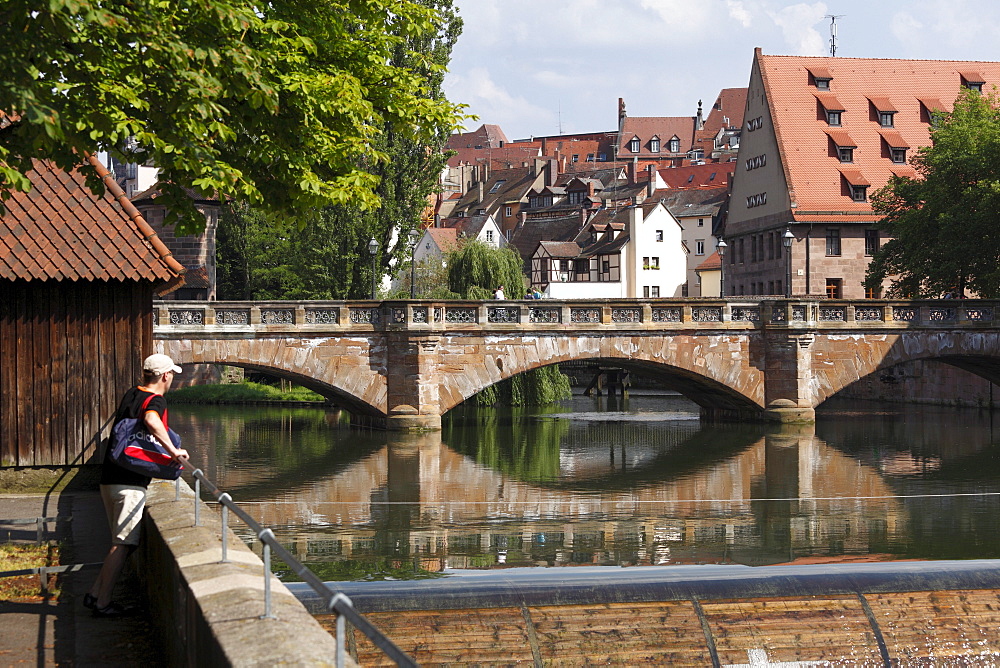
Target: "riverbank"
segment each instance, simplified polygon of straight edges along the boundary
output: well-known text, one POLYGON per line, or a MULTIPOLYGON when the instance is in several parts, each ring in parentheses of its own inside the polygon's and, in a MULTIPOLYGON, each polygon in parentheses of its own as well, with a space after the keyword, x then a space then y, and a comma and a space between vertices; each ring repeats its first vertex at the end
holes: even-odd
POLYGON ((173 390, 166 395, 169 403, 200 404, 262 404, 318 406, 328 403, 326 397, 300 386, 292 386, 287 391, 265 384, 243 381, 235 383, 194 385, 173 390))

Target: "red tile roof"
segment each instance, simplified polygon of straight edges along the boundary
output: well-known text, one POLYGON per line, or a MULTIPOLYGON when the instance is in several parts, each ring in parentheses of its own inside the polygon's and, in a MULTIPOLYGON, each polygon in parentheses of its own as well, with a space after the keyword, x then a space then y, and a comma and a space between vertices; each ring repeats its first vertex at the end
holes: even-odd
POLYGON ((695 127, 695 117, 625 117, 619 141, 619 160, 629 158, 635 155, 642 157, 669 155, 669 141, 676 136, 680 142, 680 149, 677 153, 685 153, 691 150, 693 146, 695 127), (660 141, 660 152, 654 154, 650 152, 649 140, 656 136, 660 141), (636 137, 640 139, 640 151, 637 155, 629 150, 629 142, 636 137))
POLYGON ((861 222, 871 210, 871 202, 854 202, 842 186, 842 178, 871 184, 869 192, 884 186, 892 175, 907 166, 893 163, 883 148, 883 142, 914 147, 927 146, 930 142, 928 119, 921 109, 949 109, 962 90, 963 79, 976 74, 987 85, 1000 85, 1000 63, 947 61, 801 57, 764 55, 757 51, 756 59, 780 152, 780 163, 784 170, 796 220, 814 219, 818 212, 845 211, 861 222), (832 128, 816 112, 816 97, 832 105, 831 96, 843 110, 840 128, 832 128), (870 110, 870 100, 889 101, 895 110, 892 130, 882 128, 870 110), (845 166, 829 149, 829 134, 841 145, 856 145, 852 164, 845 166), (808 75, 823 67, 831 76, 830 92, 818 91, 808 75))
POLYGON ((722 90, 704 122, 703 128, 699 133, 707 133, 712 137, 722 128, 742 128, 748 88, 730 88, 722 90))
POLYGON ((425 231, 431 236, 440 251, 446 252, 458 249, 458 232, 460 231, 455 228, 429 228, 425 231))
POLYGON ((732 177, 738 163, 734 162, 708 163, 701 165, 694 165, 683 167, 662 169, 658 170, 659 176, 669 188, 674 189, 725 186, 732 177))
POLYGON ((704 271, 721 270, 722 264, 718 251, 716 251, 709 256, 700 264, 695 269, 695 271, 704 271))
POLYGON ((115 182, 113 177, 95 157, 87 160, 103 181, 107 192, 99 198, 86 187, 84 175, 78 170, 66 172, 47 161, 37 161, 29 177, 33 186, 29 193, 14 193, 6 203, 6 210, 0 218, 0 279, 53 280, 133 280, 174 281, 185 272, 115 182))

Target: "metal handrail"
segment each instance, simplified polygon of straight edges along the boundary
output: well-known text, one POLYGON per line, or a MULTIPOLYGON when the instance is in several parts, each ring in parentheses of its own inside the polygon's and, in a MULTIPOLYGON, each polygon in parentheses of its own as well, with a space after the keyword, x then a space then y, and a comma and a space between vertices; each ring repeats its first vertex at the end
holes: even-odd
MULTIPOLYGON (((354 608, 349 598, 342 593, 334 591, 279 543, 271 529, 262 526, 250 515, 236 504, 228 493, 224 492, 205 476, 201 469, 194 469, 192 474, 195 479, 195 527, 200 525, 200 496, 202 482, 222 507, 222 563, 227 561, 227 541, 228 519, 226 511, 230 510, 254 531, 263 544, 265 608, 261 619, 276 619, 271 608, 270 581, 271 576, 270 555, 271 549, 325 601, 327 610, 337 613, 336 631, 337 647, 336 665, 340 668, 345 664, 345 621, 349 621, 399 666, 415 668, 418 664, 401 650, 354 608)), ((180 478, 175 484, 175 500, 180 500, 180 478)), ((191 466, 188 458, 182 456, 181 460, 187 467, 191 466)))
MULTIPOLYGON (((34 517, 36 518, 16 519, 0 519, 0 525, 18 526, 19 525, 28 525, 32 524, 36 525, 36 545, 41 545, 46 523, 51 523, 59 521, 60 517, 34 517)), ((67 516, 64 520, 68 521, 72 519, 72 516, 67 516)))

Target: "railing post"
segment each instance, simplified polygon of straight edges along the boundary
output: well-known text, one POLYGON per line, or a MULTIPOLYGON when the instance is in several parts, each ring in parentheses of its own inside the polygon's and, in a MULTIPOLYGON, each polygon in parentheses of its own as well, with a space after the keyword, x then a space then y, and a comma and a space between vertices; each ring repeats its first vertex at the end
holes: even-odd
POLYGON ((274 540, 274 535, 270 528, 265 528, 257 535, 263 544, 264 596, 265 609, 261 619, 276 619, 271 610, 271 586, 270 582, 271 570, 271 550, 270 545, 267 541, 268 537, 274 540))
MULTIPOLYGON (((36 517, 36 545, 41 545, 43 536, 44 528, 44 517, 36 517)), ((44 592, 44 585, 43 590, 44 592)))
POLYGON ((180 497, 180 487, 181 479, 179 476, 175 481, 175 501, 179 501, 180 497))
POLYGON ((198 474, 201 473, 200 469, 195 471, 195 483, 194 506, 194 513, 195 519, 194 526, 200 526, 200 487, 201 483, 198 474))
MULTIPOLYGON (((345 665, 346 633, 346 616, 338 611, 336 625, 336 667, 341 668, 345 665)), ((330 600, 329 607, 330 612, 334 611, 338 601, 343 601, 349 606, 353 607, 351 600, 343 592, 339 592, 330 600)))
POLYGON ((220 563, 228 563, 227 547, 228 529, 228 507, 227 503, 232 501, 231 496, 227 493, 223 493, 217 498, 221 505, 221 559, 220 563))

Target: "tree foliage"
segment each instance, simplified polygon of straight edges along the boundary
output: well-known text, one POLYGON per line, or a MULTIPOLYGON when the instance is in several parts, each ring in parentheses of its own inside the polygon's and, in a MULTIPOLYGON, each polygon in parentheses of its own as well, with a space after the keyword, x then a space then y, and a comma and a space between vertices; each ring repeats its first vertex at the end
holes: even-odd
MULTIPOLYGON (((359 299, 371 296, 373 262, 367 246, 372 238, 380 244, 374 262, 377 284, 385 273, 410 259, 407 231, 420 228, 421 217, 437 184, 437 178, 447 159, 443 149, 452 127, 440 123, 423 136, 401 131, 394 122, 386 120, 371 145, 386 160, 366 160, 360 166, 378 180, 373 189, 381 204, 375 209, 344 203, 307 210, 292 218, 269 216, 263 208, 240 203, 220 222, 218 248, 220 270, 237 280, 220 288, 220 296, 247 295, 238 298, 359 299), (239 239, 238 227, 249 221, 265 239, 255 245, 229 243, 239 239)), ((413 0, 439 17, 436 30, 405 36, 390 53, 390 66, 418 74, 426 84, 419 94, 427 102, 445 103, 442 91, 443 73, 463 25, 449 0, 413 0)))
POLYGON ((502 285, 508 298, 522 298, 524 287, 523 263, 519 254, 509 247, 498 249, 492 246, 476 240, 470 240, 463 243, 460 248, 449 255, 448 262, 449 275, 448 280, 450 290, 463 296, 467 299, 487 299, 491 297, 495 288, 502 285))
POLYGON ((956 101, 953 112, 936 116, 936 125, 931 131, 932 144, 918 150, 911 162, 918 175, 917 179, 895 177, 872 197, 874 210, 883 216, 879 227, 893 237, 882 246, 870 264, 865 282, 866 287, 878 287, 886 277, 892 281, 887 297, 938 297, 955 291, 964 296, 966 289, 984 298, 1000 297, 1000 227, 997 223, 1000 212, 1000 99, 996 96, 966 90, 956 101))
MULTIPOLYGON (((495 287, 503 285, 509 298, 518 299, 522 297, 525 284, 521 256, 509 247, 499 249, 475 240, 469 240, 448 256, 449 289, 469 299, 489 299, 495 287)), ((476 396, 477 403, 484 406, 501 404, 515 406, 548 404, 571 396, 569 381, 555 364, 523 373, 486 388, 476 396)))
MULTIPOLYGON (((378 206, 379 166, 387 162, 386 136, 391 133, 424 145, 456 125, 461 110, 430 89, 438 87, 443 67, 433 51, 412 48, 423 40, 437 40, 445 17, 434 2, 419 0, 274 0, 264 4, 243 0, 48 0, 7 0, 0 8, 0 34, 8 66, 0 80, 0 102, 6 115, 0 126, 0 198, 31 188, 26 176, 34 159, 50 159, 66 170, 79 165, 82 153, 107 151, 124 162, 151 161, 159 167, 165 201, 180 234, 199 232, 205 222, 183 191, 187 187, 205 196, 217 193, 287 217, 332 204, 367 209, 378 206)), ((82 168, 92 189, 102 191, 91 167, 82 168)))

